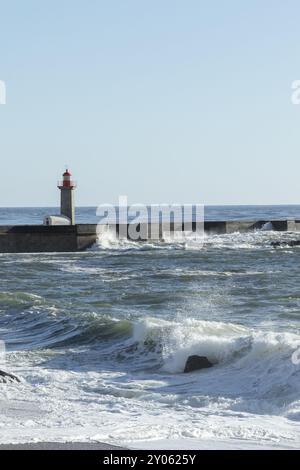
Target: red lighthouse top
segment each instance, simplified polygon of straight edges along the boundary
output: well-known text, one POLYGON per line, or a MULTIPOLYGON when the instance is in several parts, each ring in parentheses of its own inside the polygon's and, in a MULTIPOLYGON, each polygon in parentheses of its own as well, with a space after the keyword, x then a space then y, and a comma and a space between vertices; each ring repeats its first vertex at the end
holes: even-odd
POLYGON ((63 174, 63 181, 59 182, 58 186, 60 189, 65 188, 74 188, 76 187, 76 183, 72 180, 71 179, 72 175, 68 168, 63 174))

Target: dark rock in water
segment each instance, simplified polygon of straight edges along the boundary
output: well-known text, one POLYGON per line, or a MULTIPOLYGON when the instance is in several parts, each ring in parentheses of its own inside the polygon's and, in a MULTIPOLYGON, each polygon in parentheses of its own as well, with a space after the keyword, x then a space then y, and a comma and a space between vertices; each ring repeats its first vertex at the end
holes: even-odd
POLYGON ((300 240, 291 240, 289 241, 277 241, 271 242, 271 246, 275 248, 283 246, 287 246, 291 247, 298 246, 300 245, 300 240))
POLYGON ((186 373, 205 368, 209 368, 213 366, 213 365, 205 356, 191 355, 193 356, 189 356, 186 362, 184 373, 186 373))
POLYGON ((14 375, 0 370, 0 383, 15 382, 20 382, 20 379, 14 375))

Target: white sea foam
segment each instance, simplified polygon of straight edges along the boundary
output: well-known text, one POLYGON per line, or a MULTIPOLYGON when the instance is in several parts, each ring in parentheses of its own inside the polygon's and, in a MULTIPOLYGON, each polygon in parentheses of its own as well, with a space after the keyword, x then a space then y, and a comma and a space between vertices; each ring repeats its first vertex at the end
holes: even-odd
POLYGON ((274 229, 273 224, 270 222, 266 222, 261 228, 262 231, 273 231, 274 229))
MULTIPOLYGON (((133 340, 143 343, 150 337, 164 340, 168 347, 163 352, 166 366, 155 374, 122 372, 103 368, 99 370, 72 369, 62 370, 58 363, 63 360, 63 356, 53 356, 53 368, 37 363, 37 354, 10 354, 9 365, 26 380, 17 387, 12 384, 0 389, 0 406, 3 411, 0 426, 6 431, 0 435, 0 442, 15 442, 38 441, 42 438, 60 441, 102 441, 142 448, 169 448, 173 445, 178 448, 298 448, 300 431, 299 400, 295 400, 299 387, 299 370, 290 361, 290 353, 299 343, 299 336, 285 333, 256 333, 242 326, 222 323, 187 321, 181 328, 179 323, 149 318, 143 322, 137 322, 133 332, 133 340), (190 374, 181 374, 183 361, 191 352, 205 355, 220 362, 211 369, 190 374)), ((86 359, 92 363, 92 357, 86 359)))
MULTIPOLYGON (((292 354, 300 345, 300 335, 289 333, 279 333, 258 331, 234 324, 186 319, 172 322, 148 318, 136 324, 134 330, 134 340, 143 343, 153 338, 162 345, 161 349, 164 363, 163 370, 172 373, 181 373, 189 356, 194 354, 207 357, 213 363, 218 365, 218 371, 222 370, 221 366, 232 369, 233 375, 239 375, 241 383, 251 371, 253 381, 258 383, 260 377, 269 377, 269 379, 262 382, 261 388, 265 391, 265 387, 277 386, 285 381, 292 383, 295 387, 300 386, 300 367, 296 368, 291 359, 292 354), (295 380, 291 378, 295 375, 295 380)), ((237 393, 241 384, 232 382, 232 389, 237 393)), ((215 373, 212 368, 208 373, 213 377, 215 373)))

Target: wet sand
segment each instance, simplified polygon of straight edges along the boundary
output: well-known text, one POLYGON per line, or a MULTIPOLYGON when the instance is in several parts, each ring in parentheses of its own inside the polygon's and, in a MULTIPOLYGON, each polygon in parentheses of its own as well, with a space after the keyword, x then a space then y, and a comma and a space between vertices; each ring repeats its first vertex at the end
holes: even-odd
POLYGON ((93 443, 69 442, 65 443, 57 442, 41 442, 37 443, 13 444, 0 444, 0 451, 3 450, 73 450, 96 450, 125 450, 124 448, 104 443, 93 443))

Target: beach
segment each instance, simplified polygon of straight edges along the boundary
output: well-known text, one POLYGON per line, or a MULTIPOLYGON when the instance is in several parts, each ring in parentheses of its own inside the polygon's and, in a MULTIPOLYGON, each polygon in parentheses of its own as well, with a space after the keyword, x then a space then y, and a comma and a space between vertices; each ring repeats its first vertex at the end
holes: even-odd
POLYGON ((76 450, 91 451, 103 451, 110 450, 114 451, 120 450, 124 450, 124 448, 110 445, 109 444, 101 443, 74 442, 62 443, 64 442, 41 442, 39 443, 13 444, 4 444, 0 445, 0 450, 9 450, 13 451, 20 450, 37 450, 41 451, 50 450, 63 450, 72 451, 76 450))

